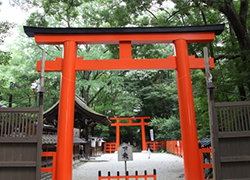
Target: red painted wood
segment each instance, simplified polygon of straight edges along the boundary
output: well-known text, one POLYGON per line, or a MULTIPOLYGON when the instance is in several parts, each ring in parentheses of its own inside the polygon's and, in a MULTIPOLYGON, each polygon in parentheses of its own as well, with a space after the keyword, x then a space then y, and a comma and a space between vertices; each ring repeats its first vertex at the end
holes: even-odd
MULTIPOLYGON (((58 140, 57 153, 57 172, 56 176, 57 180, 72 180, 72 161, 73 129, 74 103, 75 75, 75 70, 112 70, 135 69, 176 69, 178 78, 177 80, 180 109, 181 125, 182 135, 184 153, 185 175, 185 180, 201 179, 201 175, 199 168, 201 167, 198 155, 197 134, 194 110, 190 73, 190 69, 204 69, 204 62, 202 58, 199 60, 192 57, 188 57, 187 48, 187 43, 205 43, 212 42, 215 36, 215 32, 182 32, 174 33, 170 32, 166 33, 131 33, 127 34, 123 33, 119 34, 34 34, 36 44, 64 44, 64 59, 59 59, 54 62, 46 62, 45 67, 46 71, 62 71, 62 76, 59 113, 58 140), (157 59, 137 60, 131 59, 131 44, 138 44, 140 43, 148 43, 152 44, 157 43, 174 43, 176 48, 176 57, 170 57, 167 59, 157 59), (120 44, 120 60, 82 60, 76 57, 76 44, 120 44)), ((211 68, 214 67, 212 59, 211 68)), ((141 124, 143 127, 145 124, 141 124)))
POLYGON ((57 180, 72 180, 72 170, 73 138, 74 119, 75 87, 75 62, 77 50, 77 46, 76 42, 72 41, 66 41, 64 44, 64 58, 62 66, 62 76, 60 92, 59 115, 58 119, 57 144, 57 151, 56 172, 56 176, 57 180))
MULTIPOLYGON (((172 70, 176 69, 176 57, 174 56, 168 56, 168 59, 138 59, 124 58, 120 59, 100 60, 85 60, 81 57, 76 58, 76 65, 75 70, 78 71, 105 70, 140 70, 157 69, 155 70, 164 69, 172 69, 172 70)), ((57 58, 53 61, 48 59, 45 63, 45 71, 61 71, 62 69, 62 58, 55 57, 57 58)), ((195 58, 195 56, 190 56, 188 57, 189 61, 190 69, 205 69, 205 63, 204 58, 195 58)), ((214 67, 214 60, 213 58, 209 58, 210 66, 211 69, 215 68, 214 67)), ((37 61, 37 71, 41 71, 41 61, 37 61)))
POLYGON ((145 151, 147 150, 146 147, 145 129, 145 125, 148 125, 149 123, 143 121, 146 119, 150 119, 149 115, 148 117, 111 117, 110 120, 114 120, 116 121, 115 123, 111 123, 111 126, 116 126, 116 151, 118 150, 117 148, 120 144, 120 126, 141 126, 142 140, 142 150, 145 151), (120 120, 129 120, 129 122, 127 123, 121 123, 120 120), (141 120, 141 122, 137 123, 133 123, 132 120, 141 120))
POLYGON ((181 32, 179 33, 144 33, 116 34, 35 34, 35 40, 37 44, 47 44, 49 45, 62 44, 66 41, 71 40, 77 42, 77 44, 118 44, 122 41, 131 41, 132 44, 163 43, 173 43, 175 40, 180 39, 184 39, 189 43, 207 43, 212 42, 215 37, 215 32, 189 32, 185 33, 181 32))
POLYGON ((182 141, 184 156, 183 155, 184 162, 185 180, 199 180, 203 177, 200 170, 201 166, 200 159, 198 155, 199 153, 198 144, 197 131, 194 106, 192 86, 190 72, 190 67, 188 57, 187 43, 185 39, 178 39, 174 43, 176 50, 176 55, 177 77, 177 81, 179 106, 180 118, 181 127, 186 127, 181 129, 182 141))

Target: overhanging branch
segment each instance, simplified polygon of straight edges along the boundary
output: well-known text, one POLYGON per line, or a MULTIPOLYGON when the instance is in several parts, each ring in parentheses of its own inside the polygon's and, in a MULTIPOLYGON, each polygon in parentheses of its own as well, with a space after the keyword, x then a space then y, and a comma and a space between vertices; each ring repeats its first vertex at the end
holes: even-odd
POLYGON ((215 57, 214 58, 215 61, 221 59, 231 59, 232 60, 237 58, 240 57, 240 54, 230 55, 220 54, 222 55, 219 55, 215 57))

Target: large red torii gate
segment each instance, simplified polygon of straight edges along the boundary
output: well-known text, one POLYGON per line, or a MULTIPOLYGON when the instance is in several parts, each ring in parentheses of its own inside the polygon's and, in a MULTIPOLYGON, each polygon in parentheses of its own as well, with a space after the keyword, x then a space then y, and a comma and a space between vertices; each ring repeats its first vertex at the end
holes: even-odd
MULTIPOLYGON (((209 26, 156 27, 134 28, 50 28, 30 27, 24 26, 25 33, 30 37, 35 37, 36 44, 50 44, 48 45, 61 44, 64 46, 64 57, 55 59, 57 61, 47 61, 45 64, 45 71, 62 71, 59 112, 57 149, 56 174, 56 180, 72 180, 72 158, 74 111, 75 79, 75 71, 80 70, 105 70, 158 69, 175 69, 177 72, 177 81, 179 101, 179 107, 184 158, 185 180, 198 180, 202 179, 200 170, 201 166, 199 159, 199 154, 197 140, 197 132, 190 72, 190 69, 205 69, 205 64, 203 58, 196 58, 193 56, 188 56, 187 43, 209 43, 224 30, 224 25, 207 25, 209 26), (169 57, 168 59, 132 59, 131 44, 138 44, 141 43, 174 43, 176 51, 176 56, 169 57), (77 44, 119 44, 120 58, 116 60, 83 60, 83 58, 77 58, 77 44)), ((210 68, 214 67, 213 59, 210 57, 210 68)), ((40 63, 38 62, 37 70, 40 70, 40 63)))
POLYGON ((144 121, 146 120, 144 119, 150 119, 150 116, 145 116, 141 117, 110 117, 110 120, 114 120, 116 121, 115 123, 111 123, 111 126, 115 126, 116 128, 116 151, 118 151, 118 147, 120 144, 120 126, 141 126, 142 142, 142 151, 146 151, 147 150, 146 145, 145 129, 145 125, 149 125, 149 123, 144 121), (121 120, 129 120, 129 122, 127 123, 123 123, 119 121, 121 120), (132 120, 140 120, 140 122, 135 122, 137 123, 132 122, 132 120))

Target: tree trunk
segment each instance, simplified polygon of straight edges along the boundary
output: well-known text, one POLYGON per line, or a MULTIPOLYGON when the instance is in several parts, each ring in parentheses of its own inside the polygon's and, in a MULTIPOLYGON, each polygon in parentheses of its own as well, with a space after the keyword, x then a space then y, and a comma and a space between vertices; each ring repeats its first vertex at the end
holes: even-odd
MULTIPOLYGON (((214 2, 214 8, 217 9, 225 15, 230 23, 234 31, 238 41, 240 48, 241 52, 240 52, 243 64, 244 70, 244 72, 249 72, 250 70, 250 54, 249 56, 250 48, 250 40, 247 29, 247 19, 249 0, 241 0, 240 10, 239 15, 237 12, 234 6, 233 1, 228 1, 223 3, 219 3, 214 1, 209 1, 208 5, 213 5, 211 2, 213 3, 214 2)), ((241 91, 241 96, 245 96, 245 94, 242 87, 238 89, 240 93, 241 91)), ((250 82, 247 80, 247 86, 250 91, 250 82)), ((247 75, 246 79, 249 79, 250 79, 250 75, 247 75)))

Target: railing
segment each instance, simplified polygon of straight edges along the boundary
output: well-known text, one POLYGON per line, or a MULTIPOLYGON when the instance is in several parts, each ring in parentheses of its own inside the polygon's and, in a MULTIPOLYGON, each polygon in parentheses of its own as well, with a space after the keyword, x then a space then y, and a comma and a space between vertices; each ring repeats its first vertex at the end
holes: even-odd
POLYGON ((104 153, 111 153, 115 152, 115 148, 116 144, 115 142, 106 142, 108 143, 104 143, 104 151, 103 149, 104 153))
POLYGON ((174 140, 172 141, 167 141, 166 144, 166 148, 167 152, 169 152, 173 154, 178 156, 183 157, 182 141, 178 140, 174 140))
POLYGON ((52 174, 52 180, 55 180, 56 170, 56 152, 43 152, 42 155, 42 157, 53 157, 53 160, 52 167, 43 167, 41 168, 41 172, 51 172, 52 174))
MULTIPOLYGON (((202 169, 201 170, 203 179, 201 180, 205 180, 205 175, 204 170, 207 169, 213 168, 212 164, 210 162, 207 164, 203 161, 204 159, 203 157, 206 155, 202 155, 205 153, 210 155, 208 155, 210 160, 211 155, 211 148, 205 148, 203 149, 199 149, 200 154, 200 158, 202 166, 202 169)), ((207 179, 210 180, 214 180, 212 179, 207 179)))
POLYGON ((37 126, 38 122, 39 108, 2 108, 0 112, 0 121, 1 125, 0 132, 0 138, 10 138, 12 139, 13 137, 18 138, 30 138, 37 137, 37 126))
POLYGON ((154 152, 157 148, 164 147, 164 142, 158 141, 160 142, 151 141, 147 141, 146 144, 148 144, 149 143, 151 147, 151 148, 154 152))
MULTIPOLYGON (((166 148, 167 152, 171 153, 175 155, 183 157, 182 141, 172 140, 174 141, 167 141, 166 144, 166 148)), ((200 155, 200 159, 202 166, 201 171, 203 179, 201 180, 205 180, 205 176, 204 169, 209 169, 214 167, 212 165, 209 161, 209 164, 207 164, 204 162, 203 161, 203 156, 204 158, 205 154, 209 154, 208 157, 210 160, 211 158, 211 148, 201 148, 203 149, 199 149, 200 155)), ((211 178, 210 180, 212 180, 211 178)))
POLYGON ((152 175, 148 175, 146 170, 144 171, 144 175, 138 175, 138 171, 135 171, 135 175, 129 175, 127 170, 126 175, 124 175, 120 176, 120 175, 119 171, 118 171, 116 176, 111 176, 109 171, 108 173, 108 176, 101 176, 101 171, 98 172, 98 180, 112 180, 110 179, 115 180, 127 180, 131 179, 136 180, 140 179, 141 180, 157 180, 156 173, 156 169, 154 169, 152 175))

